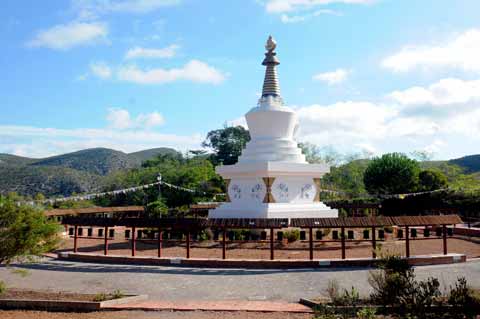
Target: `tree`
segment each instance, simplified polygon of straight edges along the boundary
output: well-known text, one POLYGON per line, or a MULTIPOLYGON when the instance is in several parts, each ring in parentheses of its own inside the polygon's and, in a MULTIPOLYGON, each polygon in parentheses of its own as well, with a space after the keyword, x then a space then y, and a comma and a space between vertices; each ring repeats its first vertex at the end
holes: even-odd
POLYGON ((225 127, 221 129, 210 131, 207 135, 206 139, 202 144, 202 146, 211 148, 214 152, 212 159, 212 163, 215 165, 222 163, 226 165, 231 165, 236 163, 243 149, 248 141, 250 141, 250 135, 248 130, 241 126, 232 126, 230 127, 225 127))
POLYGON ((441 172, 437 170, 433 170, 429 169, 431 170, 424 170, 419 173, 419 190, 426 191, 430 191, 437 190, 443 188, 447 186, 447 177, 441 172))
POLYGON ((306 158, 306 161, 311 164, 322 163, 329 165, 336 166, 340 164, 343 160, 342 154, 338 153, 334 148, 330 146, 322 147, 321 148, 314 144, 307 142, 302 143, 298 143, 298 145, 301 149, 306 158))
POLYGON ((0 264, 4 263, 8 264, 16 259, 29 258, 33 256, 37 256, 50 251, 56 248, 59 242, 59 236, 60 226, 55 222, 47 220, 42 211, 31 206, 23 205, 18 205, 12 198, 0 196, 0 264))
POLYGON ((322 183, 324 183, 335 189, 341 190, 346 193, 350 197, 357 197, 366 195, 366 192, 363 180, 365 171, 368 164, 368 160, 357 159, 349 162, 346 164, 336 167, 331 167, 330 172, 326 174, 322 179, 322 183))
POLYGON ((162 180, 167 183, 197 191, 191 192, 166 186, 161 186, 161 203, 151 203, 158 200, 158 187, 154 187, 124 194, 118 194, 110 198, 106 197, 96 200, 97 204, 104 206, 139 205, 147 205, 148 202, 153 204, 147 206, 147 213, 158 216, 165 213, 165 205, 171 208, 185 206, 200 201, 212 200, 211 199, 215 193, 223 193, 223 181, 216 175, 213 164, 203 155, 187 158, 180 154, 169 154, 161 155, 151 160, 144 162, 143 167, 117 173, 109 177, 106 183, 106 191, 142 185, 156 182, 158 174, 162 174, 162 180))
POLYGON ((420 169, 417 162, 400 153, 392 153, 381 156, 383 157, 373 159, 366 169, 364 176, 364 182, 366 190, 371 194, 393 194, 413 192, 417 189, 418 183, 418 177, 420 169))

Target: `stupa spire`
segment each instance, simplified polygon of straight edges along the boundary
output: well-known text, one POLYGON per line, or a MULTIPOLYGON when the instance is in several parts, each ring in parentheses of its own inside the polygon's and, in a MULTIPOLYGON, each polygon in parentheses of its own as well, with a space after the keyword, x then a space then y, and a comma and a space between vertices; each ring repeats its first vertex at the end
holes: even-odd
POLYGON ((276 47, 276 42, 271 35, 270 35, 265 45, 265 49, 268 51, 265 54, 265 58, 262 63, 262 65, 266 66, 265 76, 263 86, 262 95, 262 99, 270 97, 281 99, 280 96, 280 88, 276 68, 280 63, 276 56, 276 52, 274 52, 276 47))

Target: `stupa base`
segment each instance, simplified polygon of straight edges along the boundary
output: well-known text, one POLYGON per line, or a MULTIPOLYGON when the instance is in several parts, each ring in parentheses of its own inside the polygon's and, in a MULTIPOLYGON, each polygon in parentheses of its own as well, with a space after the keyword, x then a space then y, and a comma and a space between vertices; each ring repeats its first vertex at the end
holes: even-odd
POLYGON ((338 217, 338 210, 331 208, 320 202, 314 203, 301 203, 296 204, 288 203, 266 203, 259 205, 252 206, 244 205, 236 205, 233 203, 224 203, 215 209, 210 210, 208 217, 211 218, 310 218, 333 217, 338 217))

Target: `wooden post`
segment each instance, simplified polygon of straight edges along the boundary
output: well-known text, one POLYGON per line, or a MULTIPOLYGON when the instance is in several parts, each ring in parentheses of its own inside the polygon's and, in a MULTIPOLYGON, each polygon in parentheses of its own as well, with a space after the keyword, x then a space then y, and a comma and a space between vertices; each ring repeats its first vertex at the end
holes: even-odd
POLYGON ((162 255, 162 249, 163 231, 162 233, 160 226, 158 229, 158 237, 157 241, 158 247, 157 246, 158 250, 158 257, 160 258, 162 255))
POLYGON ((108 226, 105 226, 104 231, 104 255, 107 255, 108 253, 108 226))
POLYGON ((443 254, 446 255, 447 255, 447 227, 446 225, 442 225, 443 231, 443 254))
POLYGON ((410 256, 410 242, 409 237, 410 239, 410 235, 409 231, 410 231, 408 226, 405 226, 405 231, 406 235, 405 233, 406 243, 406 257, 409 258, 410 256))
POLYGON ((187 259, 190 258, 190 231, 187 231, 186 236, 186 257, 187 259))
POLYGON ((76 224, 74 227, 74 252, 75 254, 78 250, 77 244, 78 236, 78 227, 76 224))
POLYGON ((270 228, 270 260, 274 260, 274 229, 272 228, 270 228))
POLYGON ((226 233, 226 228, 223 229, 222 244, 222 259, 226 259, 226 235, 227 231, 226 233))
POLYGON ((313 260, 314 255, 313 248, 313 230, 311 226, 309 229, 309 256, 310 260, 313 260))
POLYGON ((375 260, 377 256, 376 253, 376 247, 377 249, 376 242, 376 227, 372 227, 372 256, 375 260))
POLYGON ((345 228, 343 227, 341 227, 341 245, 342 259, 344 259, 346 258, 346 254, 345 239, 345 228))
POLYGON ((134 257, 136 253, 136 227, 132 227, 132 237, 131 241, 132 239, 131 250, 131 255, 134 257))

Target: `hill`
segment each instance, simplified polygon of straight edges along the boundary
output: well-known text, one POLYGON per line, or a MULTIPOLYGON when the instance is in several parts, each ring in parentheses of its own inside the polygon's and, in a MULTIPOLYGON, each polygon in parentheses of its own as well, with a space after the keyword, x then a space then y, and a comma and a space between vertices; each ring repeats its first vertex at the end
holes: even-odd
POLYGON ((463 168, 466 174, 467 173, 471 173, 480 172, 480 155, 471 155, 463 157, 456 159, 455 159, 448 161, 450 164, 454 164, 459 166, 463 168))
POLYGON ((101 176, 75 170, 69 168, 52 166, 43 167, 39 166, 0 166, 0 193, 16 192, 22 195, 34 195, 38 193, 42 193, 49 196, 58 195, 62 195, 66 196, 75 193, 79 193, 88 192, 99 188, 102 182, 101 176))
POLYGON ((93 174, 106 175, 118 170, 132 168, 138 166, 138 163, 123 152, 105 148, 93 148, 60 155, 38 160, 32 163, 33 166, 55 166, 69 168, 76 170, 88 172, 93 174))
POLYGON ((9 165, 26 165, 34 162, 35 160, 36 159, 25 157, 9 154, 0 153, 0 166, 9 165))
POLYGON ((167 148, 161 147, 163 148, 156 148, 130 153, 129 152, 128 157, 140 164, 159 155, 168 154, 174 154, 179 152, 171 148, 167 148))
POLYGON ((32 196, 40 192, 48 196, 59 195, 69 196, 73 193, 79 193, 90 192, 99 190, 108 175, 118 171, 140 167, 143 162, 160 154, 173 153, 177 151, 170 148, 158 148, 145 150, 128 154, 123 152, 105 148, 93 148, 41 159, 36 159, 7 154, 0 154, 0 193, 16 192, 22 195, 28 195, 32 196))

